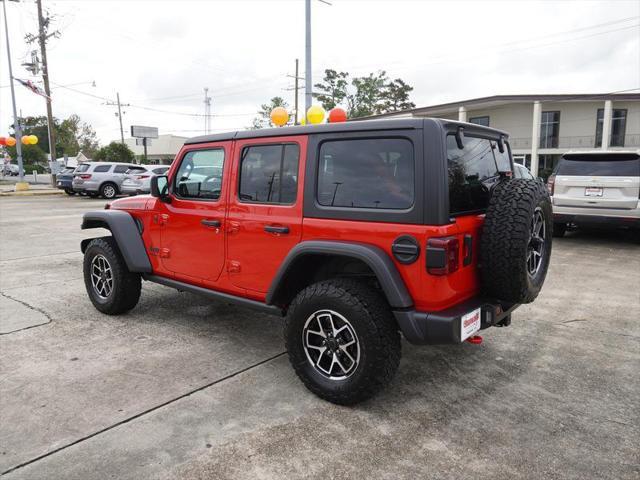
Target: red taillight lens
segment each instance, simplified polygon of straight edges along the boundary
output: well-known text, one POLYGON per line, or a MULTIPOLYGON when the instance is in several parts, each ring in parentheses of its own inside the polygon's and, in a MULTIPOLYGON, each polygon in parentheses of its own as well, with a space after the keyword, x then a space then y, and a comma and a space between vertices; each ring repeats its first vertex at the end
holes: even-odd
POLYGON ((136 178, 139 179, 149 178, 150 175, 136 175, 136 178))
POLYGON ((457 271, 459 267, 459 240, 455 237, 444 237, 440 238, 430 238, 427 243, 427 272, 433 275, 446 275, 457 271))
POLYGON ((552 175, 548 178, 547 183, 547 187, 548 191, 551 196, 554 194, 555 179, 555 175, 552 175))
POLYGON ((91 174, 83 174, 79 175, 81 179, 86 180, 91 178, 91 174))

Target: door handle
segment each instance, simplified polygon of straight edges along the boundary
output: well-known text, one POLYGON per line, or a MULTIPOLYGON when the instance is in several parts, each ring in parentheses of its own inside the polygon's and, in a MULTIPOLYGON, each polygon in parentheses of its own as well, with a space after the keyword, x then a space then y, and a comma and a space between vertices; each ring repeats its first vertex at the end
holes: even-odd
POLYGON ((287 234, 289 233, 289 228, 290 227, 286 226, 266 225, 263 230, 268 233, 287 234))
POLYGON ((209 219, 202 219, 201 222, 201 224, 207 227, 213 227, 218 228, 221 226, 221 222, 219 220, 209 219))

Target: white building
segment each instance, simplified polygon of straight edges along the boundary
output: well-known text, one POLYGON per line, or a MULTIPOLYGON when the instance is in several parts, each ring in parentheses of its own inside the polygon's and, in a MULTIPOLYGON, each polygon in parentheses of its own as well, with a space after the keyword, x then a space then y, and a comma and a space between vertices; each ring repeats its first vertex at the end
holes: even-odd
POLYGON ((486 125, 507 131, 515 162, 524 164, 539 175, 546 177, 556 164, 561 154, 570 150, 617 149, 640 149, 640 93, 623 94, 530 95, 499 95, 424 107, 374 116, 368 118, 413 117, 438 117, 486 125))
MULTIPOLYGON (((187 138, 170 134, 165 134, 156 139, 149 139, 150 144, 147 147, 147 163, 154 164, 170 164, 173 160, 187 138)), ((144 154, 144 149, 143 145, 137 145, 136 138, 126 138, 125 143, 134 153, 137 159, 142 159, 144 154)))

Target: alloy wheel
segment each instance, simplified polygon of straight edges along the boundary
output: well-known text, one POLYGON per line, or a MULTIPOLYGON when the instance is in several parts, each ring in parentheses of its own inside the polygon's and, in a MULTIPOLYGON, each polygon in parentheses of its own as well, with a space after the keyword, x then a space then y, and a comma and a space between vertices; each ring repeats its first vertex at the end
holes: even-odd
POLYGON ((101 299, 107 299, 111 294, 113 290, 113 272, 111 266, 106 258, 102 255, 96 255, 92 260, 90 269, 91 281, 94 291, 101 299))
POLYGON ((544 214, 541 208, 539 206, 534 212, 531 222, 531 235, 527 250, 527 269, 528 273, 532 278, 538 272, 542 263, 546 238, 546 231, 544 214))
POLYGON ((355 330, 349 321, 343 315, 331 310, 319 310, 312 314, 305 323, 302 334, 302 339, 306 357, 315 370, 324 376, 332 380, 344 380, 353 374, 357 369, 360 359, 360 345, 355 330))

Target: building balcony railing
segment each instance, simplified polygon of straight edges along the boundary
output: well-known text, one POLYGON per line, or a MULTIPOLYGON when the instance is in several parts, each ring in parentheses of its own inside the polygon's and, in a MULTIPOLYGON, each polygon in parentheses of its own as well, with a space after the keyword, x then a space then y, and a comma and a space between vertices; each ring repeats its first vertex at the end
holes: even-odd
MULTIPOLYGON (((557 147, 551 147, 539 146, 539 149, 552 148, 564 149, 579 148, 592 149, 597 148, 595 134, 588 136, 574 136, 564 137, 562 136, 558 138, 557 147)), ((626 134, 623 139, 618 136, 612 138, 610 143, 612 147, 630 147, 628 148, 640 147, 640 134, 626 134)), ((531 138, 510 138, 509 141, 512 149, 516 150, 531 149, 531 138)))

